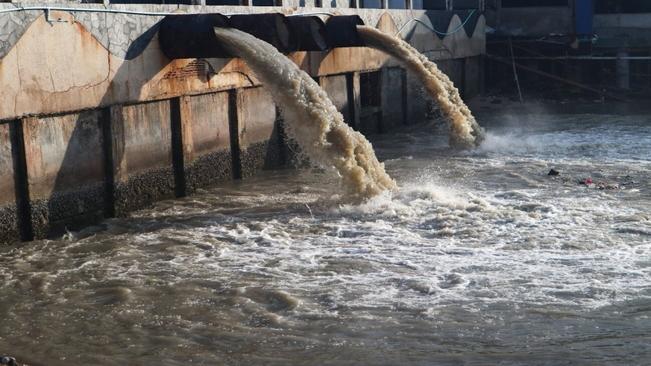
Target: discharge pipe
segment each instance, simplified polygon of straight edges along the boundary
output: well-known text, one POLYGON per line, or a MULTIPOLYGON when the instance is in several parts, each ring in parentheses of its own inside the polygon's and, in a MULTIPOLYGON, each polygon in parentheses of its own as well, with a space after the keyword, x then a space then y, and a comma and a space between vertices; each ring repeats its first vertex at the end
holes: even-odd
POLYGON ((346 16, 333 16, 328 19, 325 25, 326 40, 329 48, 344 47, 355 47, 364 46, 364 42, 359 35, 356 27, 364 24, 363 20, 357 15, 348 15, 346 16))
POLYGON ((293 51, 296 47, 296 39, 294 34, 290 30, 289 22, 285 16, 279 13, 265 13, 261 14, 240 14, 231 16, 229 20, 232 27, 250 34, 272 45, 282 53, 293 51))
POLYGON ((195 58, 229 58, 236 57, 222 47, 215 35, 213 29, 217 27, 223 28, 230 27, 246 32, 272 45, 282 52, 294 51, 296 42, 292 34, 288 20, 282 14, 276 13, 233 15, 229 18, 221 14, 212 13, 210 14, 194 14, 168 15, 161 22, 159 32, 159 42, 163 53, 170 59, 195 58))
POLYGON ((184 14, 182 15, 168 15, 161 21, 159 31, 159 42, 163 53, 170 59, 197 58, 229 58, 233 56, 223 48, 222 48, 213 31, 214 27, 230 27, 229 18, 220 14, 184 14))
POLYGON ((266 42, 271 44, 281 52, 285 53, 297 51, 324 51, 331 48, 363 46, 363 42, 357 33, 357 25, 364 24, 359 16, 331 16, 325 24, 318 16, 298 15, 287 17, 280 13, 240 14, 229 16, 214 13, 212 14, 176 14, 167 16, 161 21, 159 31, 159 42, 163 53, 170 59, 197 58, 229 58, 236 57, 223 48, 213 32, 214 27, 231 27, 248 33, 266 42))
POLYGON ((295 35, 295 47, 294 51, 323 51, 328 49, 326 38, 325 24, 318 16, 291 16, 286 18, 289 23, 291 32, 295 35))

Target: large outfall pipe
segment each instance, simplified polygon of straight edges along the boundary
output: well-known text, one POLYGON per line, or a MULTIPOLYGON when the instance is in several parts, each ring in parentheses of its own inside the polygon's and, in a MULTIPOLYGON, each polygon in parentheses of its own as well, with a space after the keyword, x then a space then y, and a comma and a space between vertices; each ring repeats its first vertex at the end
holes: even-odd
POLYGON ((223 58, 232 57, 220 44, 213 32, 213 28, 218 27, 230 27, 229 18, 220 14, 189 14, 187 15, 168 15, 161 21, 159 31, 159 42, 162 52, 170 59, 197 58, 223 58))
POLYGON ((319 17, 313 16, 291 16, 286 18, 288 19, 291 31, 295 36, 297 42, 295 51, 324 51, 329 48, 326 39, 325 24, 319 17))
POLYGON ((364 25, 363 19, 356 15, 348 15, 346 16, 333 16, 328 19, 325 25, 326 38, 329 48, 344 47, 357 47, 364 46, 364 43, 356 30, 358 25, 364 25))
POLYGON ((168 15, 162 20, 159 30, 159 42, 163 53, 170 59, 195 58, 230 58, 235 57, 222 47, 212 31, 214 27, 231 27, 248 33, 271 44, 283 53, 299 51, 324 51, 331 48, 364 46, 357 32, 356 25, 363 25, 363 21, 357 16, 332 16, 325 23, 317 16, 291 16, 287 17, 279 13, 263 13, 261 14, 251 14, 233 15, 229 17, 219 14, 190 14, 168 15))

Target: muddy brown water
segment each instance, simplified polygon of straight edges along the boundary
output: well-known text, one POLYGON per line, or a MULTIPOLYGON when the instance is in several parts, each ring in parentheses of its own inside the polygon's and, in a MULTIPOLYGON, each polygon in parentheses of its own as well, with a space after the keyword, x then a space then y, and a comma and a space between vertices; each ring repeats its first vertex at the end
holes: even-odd
POLYGON ((478 116, 487 132, 483 146, 467 152, 448 149, 446 127, 414 126, 405 132, 377 137, 373 142, 377 154, 401 188, 358 206, 343 200, 338 181, 319 171, 276 170, 248 180, 205 190, 191 197, 157 203, 155 207, 56 239, 3 249, 0 255, 0 351, 36 365, 575 365, 647 365, 651 363, 651 121, 650 115, 536 114, 478 116), (587 177, 619 186, 617 190, 576 184, 587 177), (546 176, 551 167, 562 173, 557 177, 546 176))

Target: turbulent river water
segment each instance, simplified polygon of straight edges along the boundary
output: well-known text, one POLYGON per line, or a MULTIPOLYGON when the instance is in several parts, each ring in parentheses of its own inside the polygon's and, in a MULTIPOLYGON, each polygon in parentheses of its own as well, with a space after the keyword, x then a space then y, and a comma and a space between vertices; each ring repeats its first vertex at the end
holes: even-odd
POLYGON ((98 226, 55 240, 35 242, 16 248, 5 248, 0 254, 0 354, 9 354, 33 365, 291 365, 648 365, 651 360, 651 121, 650 115, 529 114, 511 117, 496 114, 479 117, 487 132, 483 146, 470 152, 448 149, 446 127, 414 126, 403 132, 374 138, 375 150, 401 188, 356 206, 344 202, 335 180, 321 172, 288 170, 269 172, 255 178, 210 189, 188 198, 162 202, 127 219, 111 219, 98 226), (587 186, 576 183, 588 177, 596 184, 587 186), (600 181, 620 189, 598 189, 600 181), (546 176, 551 167, 562 173, 555 177, 546 176))

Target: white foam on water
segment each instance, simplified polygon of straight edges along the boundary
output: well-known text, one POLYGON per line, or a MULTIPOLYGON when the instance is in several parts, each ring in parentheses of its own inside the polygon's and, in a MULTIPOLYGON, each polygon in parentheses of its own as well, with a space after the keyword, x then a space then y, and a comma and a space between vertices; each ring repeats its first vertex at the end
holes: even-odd
MULTIPOLYGON (((295 354, 310 347, 329 347, 328 356, 351 350, 366 350, 372 341, 387 336, 390 340, 372 347, 397 346, 397 358, 413 355, 412 349, 425 343, 448 348, 457 356, 459 347, 481 347, 487 340, 500 343, 492 350, 513 352, 527 358, 539 339, 523 341, 520 336, 552 338, 545 352, 563 349, 568 337, 580 344, 588 330, 612 343, 620 344, 620 332, 645 335, 651 289, 650 159, 646 145, 631 143, 626 153, 604 161, 586 157, 583 149, 570 150, 560 163, 561 177, 547 177, 549 155, 524 149, 496 152, 460 152, 444 155, 414 153, 411 159, 394 159, 386 166, 402 187, 354 205, 338 194, 332 177, 324 173, 285 172, 210 190, 190 198, 168 201, 124 219, 109 220, 92 235, 73 235, 77 240, 40 241, 3 252, 0 268, 0 289, 8 300, 0 303, 4 327, 11 330, 11 338, 1 338, 2 343, 43 356, 52 348, 94 364, 120 362, 150 364, 157 359, 186 360, 188 355, 207 364, 251 359, 250 343, 263 361, 304 359, 295 354), (600 179, 625 179, 635 181, 629 188, 609 191, 577 185, 573 177, 599 173, 600 179), (623 324, 614 338, 593 326, 610 327, 623 324), (111 354, 111 362, 87 359, 96 354, 111 354), (32 348, 32 342, 55 344, 49 348, 32 348), (156 355, 140 360, 138 355, 156 355)), ((609 136, 594 129, 586 136, 557 133, 558 144, 605 139, 609 136)), ((414 132, 407 150, 430 147, 433 137, 414 132)), ((582 355, 597 349, 589 344, 580 349, 582 355)), ((429 358, 439 349, 424 347, 429 358)), ((533 139, 541 132, 528 132, 533 139)), ((620 359, 631 352, 620 351, 620 359)))

